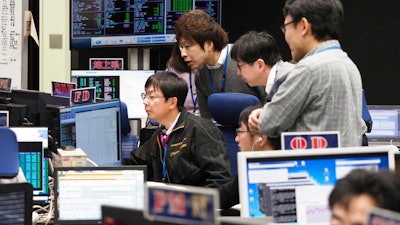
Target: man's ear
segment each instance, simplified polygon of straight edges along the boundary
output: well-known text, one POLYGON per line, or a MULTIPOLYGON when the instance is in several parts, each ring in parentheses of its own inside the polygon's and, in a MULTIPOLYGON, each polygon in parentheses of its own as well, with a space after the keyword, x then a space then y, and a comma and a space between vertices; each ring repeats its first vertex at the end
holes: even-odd
POLYGON ((310 34, 312 33, 311 26, 312 26, 310 22, 309 22, 307 18, 303 17, 302 17, 297 24, 297 26, 300 26, 303 30, 302 29, 302 34, 310 33, 310 34))
POLYGON ((207 51, 212 51, 214 49, 214 45, 212 41, 208 40, 204 42, 204 50, 207 51))
POLYGON ((172 109, 177 108, 178 98, 176 97, 172 97, 168 98, 167 102, 169 102, 169 106, 171 110, 172 109))
POLYGON ((265 146, 268 141, 268 137, 265 135, 261 135, 262 140, 259 144, 261 145, 259 146, 265 146))

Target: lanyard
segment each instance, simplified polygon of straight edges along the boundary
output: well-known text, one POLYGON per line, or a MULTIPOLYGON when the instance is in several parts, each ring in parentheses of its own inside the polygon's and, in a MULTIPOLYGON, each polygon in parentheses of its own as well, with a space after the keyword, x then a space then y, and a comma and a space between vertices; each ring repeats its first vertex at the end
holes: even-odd
POLYGON ((197 112, 196 111, 197 97, 194 96, 194 94, 192 82, 192 71, 190 71, 189 76, 189 80, 191 97, 193 105, 193 113, 197 112))
MULTIPOLYGON (((229 45, 227 45, 226 57, 225 59, 224 66, 224 70, 222 79, 221 88, 221 92, 224 92, 225 84, 227 69, 227 65, 229 49, 229 45)), ((213 80, 210 69, 208 69, 208 74, 210 82, 211 83, 212 93, 216 93, 215 88, 213 80)))
POLYGON ((319 52, 320 52, 336 49, 341 49, 341 47, 336 45, 334 46, 327 47, 325 48, 320 50, 319 52))
POLYGON ((167 147, 168 145, 167 144, 169 136, 170 135, 163 134, 162 133, 160 137, 164 152, 163 157, 163 164, 162 171, 163 181, 167 180, 166 179, 167 172, 166 163, 167 147))

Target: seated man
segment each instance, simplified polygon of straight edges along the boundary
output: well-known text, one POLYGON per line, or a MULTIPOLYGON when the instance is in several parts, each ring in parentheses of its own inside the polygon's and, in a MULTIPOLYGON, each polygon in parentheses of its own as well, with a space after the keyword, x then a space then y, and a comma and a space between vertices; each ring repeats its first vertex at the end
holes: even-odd
POLYGON ((376 207, 394 211, 400 212, 400 195, 397 193, 400 188, 400 174, 392 171, 384 171, 376 172, 359 169, 355 169, 343 178, 338 181, 329 196, 329 206, 332 212, 331 217, 331 225, 357 225, 365 224, 368 212, 371 208, 376 207))
POLYGON ((142 95, 146 111, 149 118, 156 121, 161 125, 153 134, 147 142, 131 152, 130 158, 125 160, 123 164, 140 164, 147 165, 148 180, 153 181, 196 186, 217 187, 231 179, 230 166, 227 153, 226 146, 222 133, 210 120, 199 117, 187 112, 183 106, 188 92, 188 87, 187 82, 172 72, 165 71, 156 73, 148 78, 145 84, 145 93, 142 95))
MULTIPOLYGON (((254 134, 249 131, 248 120, 249 115, 254 109, 261 108, 263 104, 256 104, 258 105, 249 106, 244 109, 241 113, 239 117, 239 128, 236 130, 237 134, 235 140, 238 144, 240 151, 252 151, 269 150, 273 150, 278 149, 280 144, 273 140, 269 140, 266 135, 258 135, 254 134)), ((224 209, 229 208, 239 203, 238 175, 230 181, 219 188, 220 202, 220 208, 224 209)))

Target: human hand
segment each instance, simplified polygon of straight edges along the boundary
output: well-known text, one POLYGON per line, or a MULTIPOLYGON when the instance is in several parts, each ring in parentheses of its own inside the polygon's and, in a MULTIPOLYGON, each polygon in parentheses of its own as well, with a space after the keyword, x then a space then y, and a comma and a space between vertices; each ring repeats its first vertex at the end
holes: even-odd
POLYGON ((263 108, 261 108, 253 110, 249 116, 248 122, 249 128, 251 133, 256 134, 260 134, 259 127, 258 129, 259 117, 261 113, 262 109, 263 108))

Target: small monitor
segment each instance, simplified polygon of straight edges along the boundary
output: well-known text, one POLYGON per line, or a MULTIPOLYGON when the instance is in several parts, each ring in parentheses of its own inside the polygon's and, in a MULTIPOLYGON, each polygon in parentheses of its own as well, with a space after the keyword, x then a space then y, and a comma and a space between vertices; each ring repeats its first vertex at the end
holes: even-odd
POLYGON ((118 167, 55 167, 54 179, 55 181, 55 198, 56 202, 55 215, 55 220, 56 224, 101 224, 101 205, 107 205, 142 210, 144 206, 144 186, 146 179, 146 166, 120 166, 118 167))
POLYGON ((371 116, 372 122, 372 129, 370 133, 366 133, 369 142, 374 143, 376 142, 381 143, 385 143, 389 144, 394 143, 400 143, 400 105, 369 105, 368 110, 371 116))
POLYGON ((355 168, 362 168, 372 170, 394 170, 394 153, 398 151, 397 147, 390 145, 385 146, 363 147, 355 147, 324 149, 289 151, 280 150, 274 151, 238 152, 239 193, 241 205, 241 217, 273 217, 275 222, 282 223, 315 224, 329 224, 330 212, 327 199, 337 180, 343 177, 355 168))
POLYGON ((96 103, 81 105, 76 105, 59 109, 59 146, 60 148, 71 146, 77 148, 81 148, 87 155, 88 159, 94 162, 95 164, 104 166, 121 165, 121 140, 120 117, 120 100, 111 100, 113 101, 96 102, 96 103))
POLYGON ((19 147, 19 156, 20 166, 24 174, 27 181, 32 184, 34 192, 33 193, 33 199, 35 203, 42 204, 48 202, 49 194, 49 184, 48 180, 49 170, 49 158, 45 156, 48 149, 48 127, 11 127, 10 129, 16 134, 19 147))
POLYGON ((0 126, 3 126, 8 127, 9 125, 9 111, 7 110, 0 110, 0 126))
POLYGON ((99 70, 95 71, 85 70, 71 70, 71 81, 77 84, 77 88, 92 87, 96 87, 96 97, 100 99, 109 100, 117 98, 126 103, 128 108, 128 117, 133 119, 138 118, 146 118, 147 114, 144 109, 143 102, 141 98, 141 94, 144 90, 145 83, 149 76, 153 75, 156 71, 152 70, 129 70, 115 71, 99 70))

